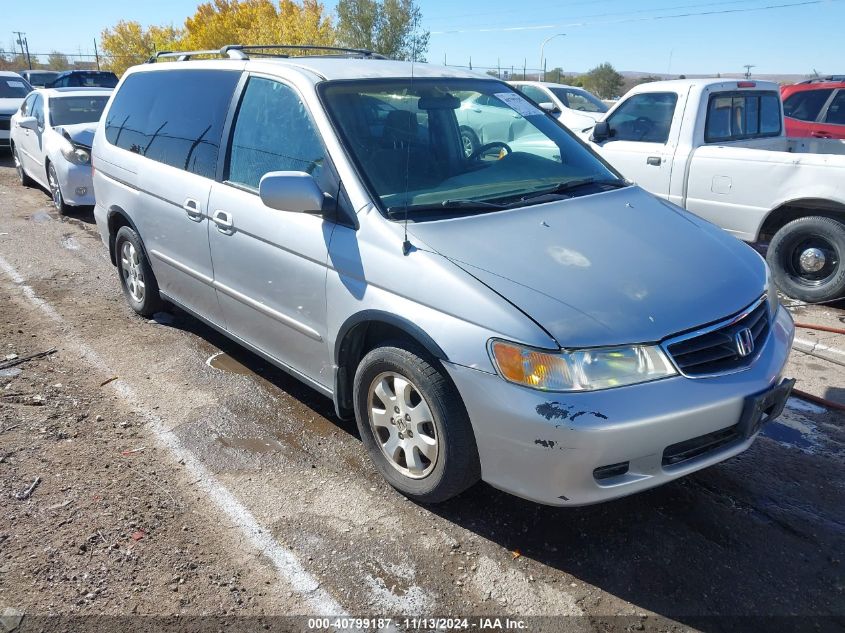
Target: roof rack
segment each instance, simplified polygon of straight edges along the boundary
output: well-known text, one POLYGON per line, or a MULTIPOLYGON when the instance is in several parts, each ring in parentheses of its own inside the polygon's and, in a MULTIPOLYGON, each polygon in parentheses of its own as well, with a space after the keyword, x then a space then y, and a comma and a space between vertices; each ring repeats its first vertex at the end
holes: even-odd
POLYGON ((253 56, 260 57, 278 57, 282 58, 295 57, 353 57, 362 58, 385 59, 385 57, 370 50, 330 46, 304 45, 226 45, 218 49, 213 49, 190 51, 163 51, 157 52, 147 60, 147 63, 154 63, 161 59, 174 58, 178 61, 187 61, 196 56, 207 55, 219 56, 231 59, 244 60, 250 59, 248 52, 252 52, 253 56), (317 55, 291 55, 283 51, 317 51, 317 55), (268 50, 280 52, 263 52, 268 50))
POLYGON ((803 84, 821 83, 830 82, 838 82, 845 81, 845 75, 830 75, 828 76, 824 76, 816 77, 804 80, 796 83, 803 84))

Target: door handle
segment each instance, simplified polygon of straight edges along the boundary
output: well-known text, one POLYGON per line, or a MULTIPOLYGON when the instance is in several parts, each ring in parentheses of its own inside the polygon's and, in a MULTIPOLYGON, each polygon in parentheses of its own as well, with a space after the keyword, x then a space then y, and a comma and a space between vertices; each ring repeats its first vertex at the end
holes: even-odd
POLYGON ((200 209, 198 201, 192 198, 186 198, 186 199, 182 206, 183 210, 187 213, 189 219, 196 222, 202 221, 203 217, 202 210, 200 209))
POLYGON ((228 235, 231 235, 234 231, 234 226, 231 214, 222 210, 215 210, 210 220, 216 224, 218 232, 228 235))
POLYGON ((649 156, 647 159, 647 164, 653 166, 660 166, 662 162, 662 158, 658 156, 649 156))

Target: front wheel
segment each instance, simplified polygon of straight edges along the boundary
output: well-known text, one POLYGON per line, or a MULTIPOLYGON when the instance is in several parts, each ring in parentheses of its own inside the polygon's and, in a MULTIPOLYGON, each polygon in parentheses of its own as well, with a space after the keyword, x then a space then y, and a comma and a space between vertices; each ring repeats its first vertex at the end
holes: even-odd
POLYGON ((383 477, 401 493, 418 502, 435 503, 446 501, 472 486, 480 477, 480 464, 473 432, 460 396, 436 361, 420 348, 402 343, 375 348, 363 358, 356 371, 354 383, 354 397, 356 420, 362 440, 372 460, 383 477))
POLYGON ((159 294, 157 282, 145 254, 140 238, 136 232, 128 226, 124 226, 119 229, 115 239, 115 250, 117 257, 117 263, 122 288, 127 301, 135 312, 144 317, 150 317, 161 310, 163 303, 159 294))
POLYGON ((769 246, 766 259, 772 271, 772 275, 779 288, 788 296, 807 302, 820 302, 833 300, 845 296, 845 224, 830 218, 818 216, 809 216, 790 221, 776 233, 769 246))
POLYGON ((12 149, 14 164, 20 185, 26 187, 31 187, 35 182, 27 175, 20 157, 19 151, 16 147, 12 149))
POLYGON ((55 167, 51 162, 48 167, 48 182, 53 205, 60 215, 66 215, 72 211, 73 207, 65 203, 61 190, 59 181, 55 167))

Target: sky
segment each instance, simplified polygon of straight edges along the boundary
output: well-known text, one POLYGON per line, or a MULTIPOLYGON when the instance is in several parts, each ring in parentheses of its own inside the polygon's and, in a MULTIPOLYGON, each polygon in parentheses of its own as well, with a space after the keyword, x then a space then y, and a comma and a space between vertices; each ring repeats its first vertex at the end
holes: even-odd
MULTIPOLYGON (((842 45, 845 20, 845 0, 615 0, 417 0, 424 17, 420 26, 431 33, 427 59, 432 62, 487 68, 539 68, 542 41, 553 36, 544 47, 547 68, 560 67, 569 72, 583 72, 605 61, 621 70, 676 74, 742 73, 744 64, 755 64, 752 73, 773 74, 845 73, 845 49, 842 45)), ((195 10, 198 0, 76 0, 40 0, 37 13, 28 2, 0 0, 3 28, 0 32, 0 47, 7 49, 14 43, 13 30, 25 32, 31 53, 47 53, 54 49, 70 54, 93 53, 93 43, 101 31, 121 20, 135 20, 143 24, 181 24, 195 10)), ((332 12, 336 0, 326 0, 326 9, 332 12)))

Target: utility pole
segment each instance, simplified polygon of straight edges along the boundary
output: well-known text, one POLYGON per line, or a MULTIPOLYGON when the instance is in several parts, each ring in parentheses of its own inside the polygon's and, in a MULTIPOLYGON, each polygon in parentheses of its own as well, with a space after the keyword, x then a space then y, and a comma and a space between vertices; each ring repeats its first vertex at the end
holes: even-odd
POLYGON ((743 65, 745 69, 746 68, 745 78, 750 80, 751 74, 751 68, 757 67, 756 66, 756 65, 750 64, 743 65))
POLYGON ((99 57, 97 43, 95 37, 94 42, 94 48, 97 67, 97 71, 101 70, 100 65, 100 59, 99 57))
POLYGON ((28 48, 28 44, 25 35, 27 34, 17 31, 12 31, 17 37, 16 43, 20 46, 21 50, 21 55, 27 59, 28 66, 31 71, 32 65, 31 59, 28 48))

